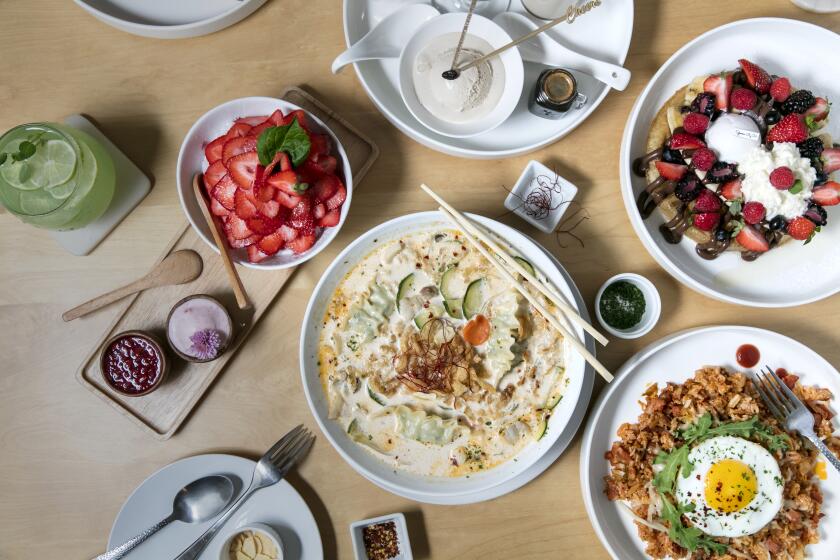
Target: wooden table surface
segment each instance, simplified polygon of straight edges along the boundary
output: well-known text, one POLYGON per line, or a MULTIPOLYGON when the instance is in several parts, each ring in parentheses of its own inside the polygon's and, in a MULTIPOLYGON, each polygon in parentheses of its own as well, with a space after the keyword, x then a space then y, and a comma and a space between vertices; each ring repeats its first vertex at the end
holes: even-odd
MULTIPOLYGON (((416 186, 423 181, 441 188, 461 210, 500 216, 505 192, 531 157, 552 165, 581 188, 578 199, 592 217, 576 230, 586 246, 542 234, 512 216, 502 219, 541 240, 569 269, 590 306, 598 287, 612 274, 627 270, 644 274, 657 284, 663 299, 663 317, 655 330, 639 341, 614 341, 599 355, 608 367, 615 370, 638 349, 670 333, 694 326, 733 323, 768 328, 799 338, 833 363, 840 363, 835 333, 840 300, 836 298, 790 310, 758 310, 715 302, 677 283, 651 259, 630 227, 619 192, 618 156, 621 135, 630 108, 650 77, 675 50, 706 30, 743 17, 774 16, 803 19, 840 31, 840 15, 821 17, 797 9, 787 0, 642 0, 636 3, 635 29, 627 64, 634 77, 627 91, 610 94, 596 112, 570 136, 537 153, 499 161, 471 161, 439 154, 405 137, 378 113, 351 70, 333 77, 328 66, 345 45, 337 0, 273 0, 240 24, 209 36, 177 41, 152 40, 127 34, 100 23, 68 0, 0 1, 0 128, 82 112, 94 116, 106 133, 156 182, 152 193, 91 256, 77 258, 62 251, 45 232, 24 225, 5 212, 0 221, 0 560, 89 558, 103 551, 112 522, 125 498, 146 476, 172 461, 197 453, 220 452, 257 456, 290 427, 302 422, 319 432, 302 394, 297 358, 299 327, 306 302, 317 279, 336 253, 359 234, 392 217, 434 207, 416 186), (113 317, 113 309, 64 325, 60 313, 84 300, 143 275, 185 221, 175 191, 175 164, 180 142, 195 119, 211 107, 238 96, 277 94, 286 84, 303 84, 378 142, 382 154, 354 198, 350 217, 333 245, 299 271, 177 435, 165 443, 153 440, 84 389, 73 378, 78 365, 113 317)), ((354 520, 399 510, 408 513, 416 558, 609 558, 589 524, 581 498, 578 474, 579 437, 563 456, 538 479, 514 493, 490 502, 460 507, 425 506, 388 494, 356 474, 321 436, 314 450, 290 481, 309 504, 319 522, 326 558, 352 558, 348 524, 354 520)))

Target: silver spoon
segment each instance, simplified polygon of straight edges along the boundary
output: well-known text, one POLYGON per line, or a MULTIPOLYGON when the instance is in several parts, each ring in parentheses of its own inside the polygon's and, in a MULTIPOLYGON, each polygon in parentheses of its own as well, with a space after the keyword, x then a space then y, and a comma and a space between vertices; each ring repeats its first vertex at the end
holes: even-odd
POLYGON ((123 544, 97 557, 93 560, 116 560, 123 557, 128 553, 162 528, 174 521, 180 521, 186 523, 199 523, 210 520, 222 512, 230 503, 234 494, 234 485, 231 479, 224 475, 211 475, 192 482, 180 490, 174 498, 172 512, 169 516, 123 544))

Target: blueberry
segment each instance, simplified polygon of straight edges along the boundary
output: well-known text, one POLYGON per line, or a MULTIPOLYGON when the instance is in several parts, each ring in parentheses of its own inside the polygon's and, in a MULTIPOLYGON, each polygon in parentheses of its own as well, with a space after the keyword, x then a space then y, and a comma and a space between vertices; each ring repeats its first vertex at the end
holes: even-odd
POLYGON ((780 215, 776 215, 769 223, 769 228, 774 231, 782 231, 787 227, 787 222, 785 218, 780 215))
POLYGON ((772 125, 778 123, 781 118, 781 114, 775 110, 771 110, 766 114, 765 119, 765 124, 772 125))
POLYGON ((814 185, 821 185, 827 182, 829 178, 829 175, 820 169, 816 174, 815 181, 814 185))
POLYGON ((731 233, 723 228, 718 228, 715 233, 715 239, 717 242, 724 243, 731 239, 731 233))
POLYGON ((679 151, 666 148, 663 151, 662 157, 665 162, 670 163, 683 164, 685 163, 683 158, 679 151))

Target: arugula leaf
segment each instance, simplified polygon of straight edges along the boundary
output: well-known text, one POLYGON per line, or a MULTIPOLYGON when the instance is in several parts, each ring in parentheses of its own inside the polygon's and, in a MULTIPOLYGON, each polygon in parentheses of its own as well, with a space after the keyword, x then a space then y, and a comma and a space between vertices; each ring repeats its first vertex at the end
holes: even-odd
POLYGON ((264 166, 269 165, 278 151, 287 152, 295 167, 301 164, 309 154, 311 144, 308 134, 295 117, 291 124, 266 128, 259 136, 257 144, 257 150, 260 162, 264 166))
POLYGON ((666 497, 660 496, 662 503, 662 518, 669 523, 669 530, 668 535, 671 540, 682 547, 692 552, 699 548, 718 554, 722 554, 727 551, 727 546, 708 537, 699 528, 684 525, 681 518, 684 513, 690 513, 695 509, 693 504, 682 505, 673 503, 666 497))
POLYGON ((717 436, 733 436, 745 438, 755 437, 767 444, 770 451, 785 450, 789 447, 789 436, 783 433, 777 434, 768 426, 760 422, 757 415, 747 420, 732 422, 724 422, 713 428, 711 413, 705 413, 698 421, 678 432, 679 436, 686 441, 686 445, 717 436))
POLYGON ((683 478, 688 478, 693 468, 692 464, 688 459, 690 449, 688 444, 675 449, 669 453, 661 451, 656 458, 653 464, 664 465, 663 469, 656 473, 653 479, 653 484, 656 489, 663 494, 668 493, 673 494, 677 476, 681 471, 683 478))

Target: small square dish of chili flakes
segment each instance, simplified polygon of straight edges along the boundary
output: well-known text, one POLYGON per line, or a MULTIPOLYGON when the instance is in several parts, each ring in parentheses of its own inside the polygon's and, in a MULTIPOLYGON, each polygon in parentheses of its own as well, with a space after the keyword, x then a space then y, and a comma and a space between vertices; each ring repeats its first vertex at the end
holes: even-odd
POLYGON ((401 512, 355 522, 350 527, 354 550, 356 560, 413 560, 409 541, 405 517, 401 512))

